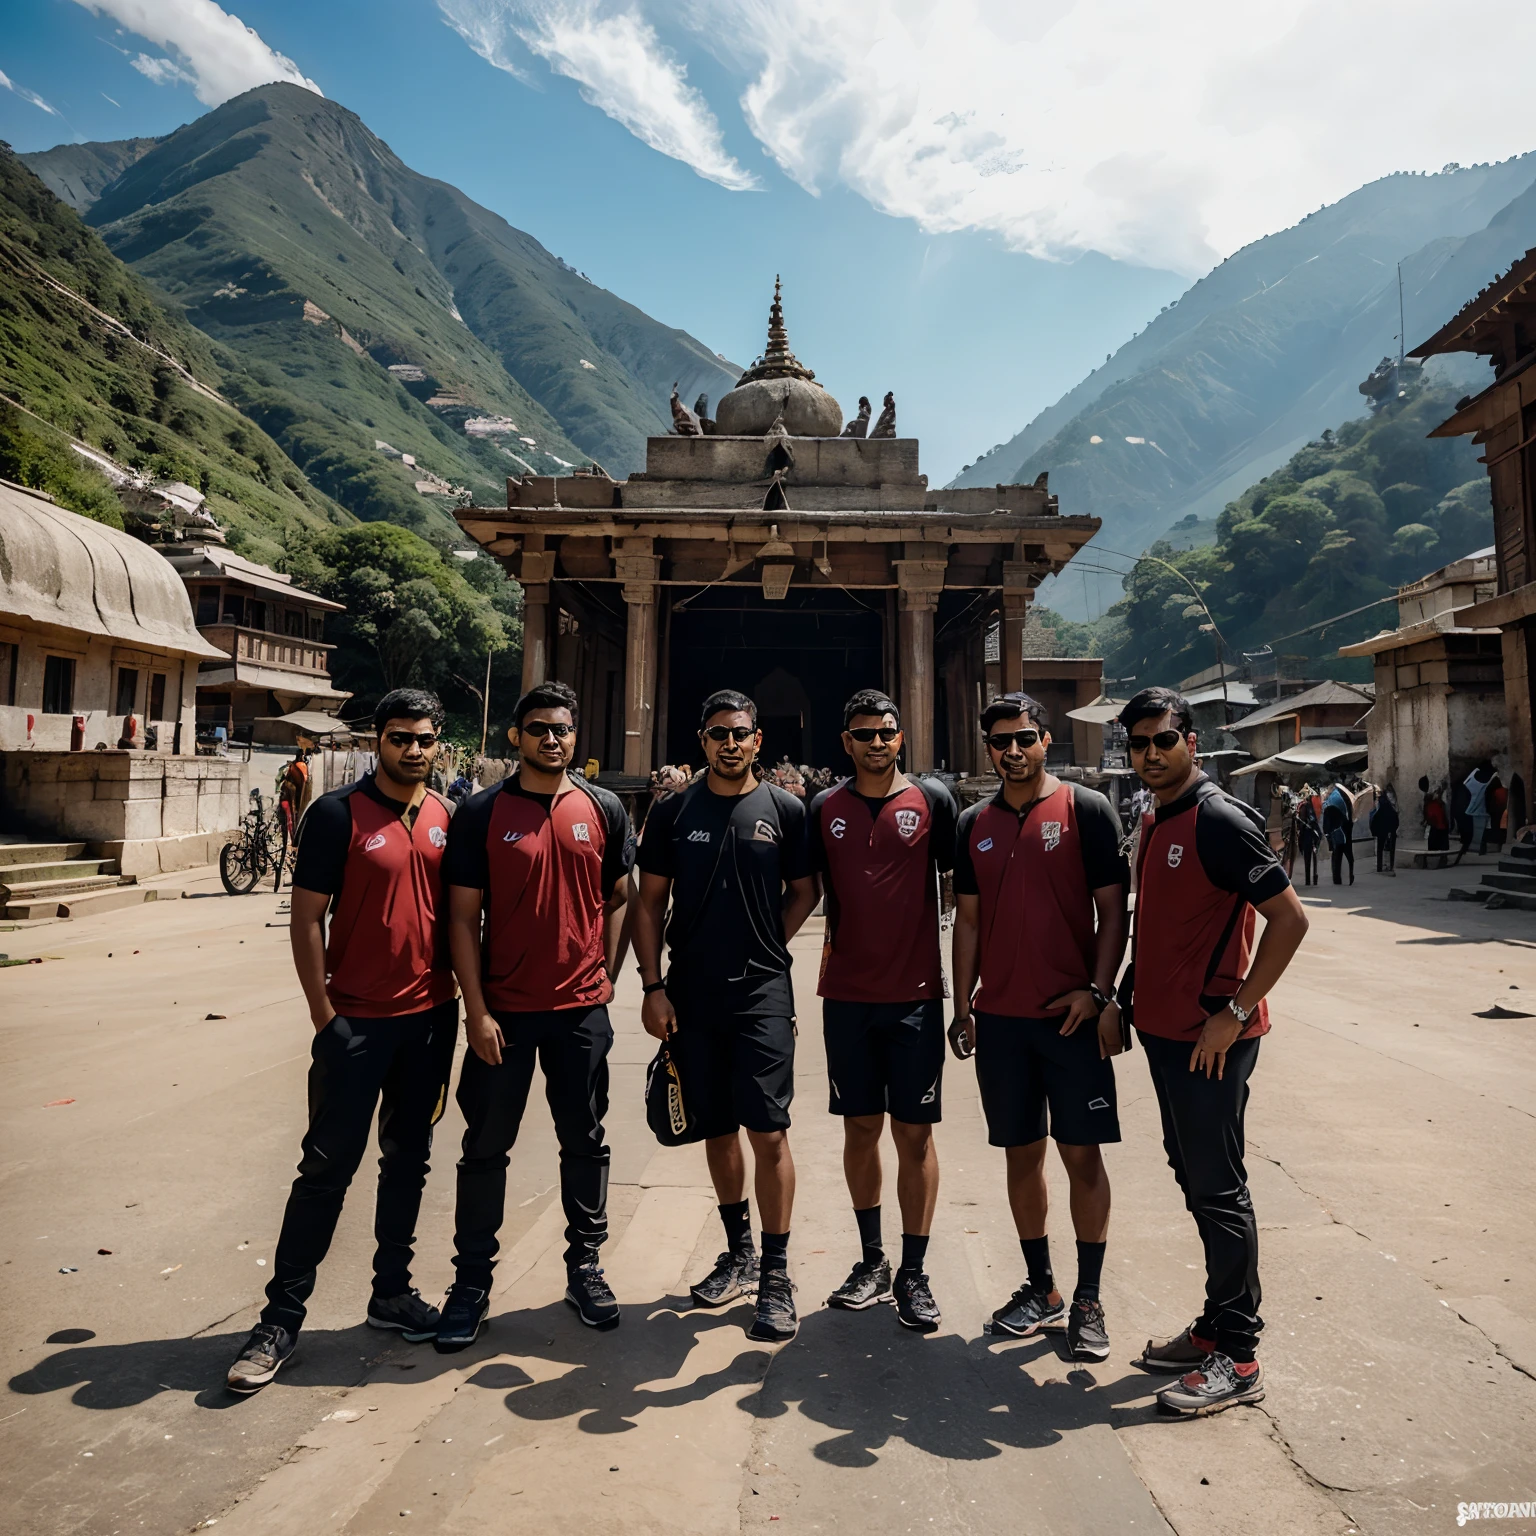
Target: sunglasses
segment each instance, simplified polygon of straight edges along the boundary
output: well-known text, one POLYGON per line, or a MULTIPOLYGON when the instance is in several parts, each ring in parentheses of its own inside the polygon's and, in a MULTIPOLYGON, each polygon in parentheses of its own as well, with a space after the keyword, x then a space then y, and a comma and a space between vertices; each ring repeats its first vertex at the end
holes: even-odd
POLYGON ((1000 753, 1005 753, 1014 745, 1025 750, 1035 747, 1041 741, 1041 732, 1035 729, 1023 729, 1018 731, 991 734, 986 737, 987 744, 994 750, 1000 753))
POLYGON ((701 731, 701 735, 717 743, 723 743, 730 740, 740 743, 747 741, 756 735, 756 728, 742 726, 728 727, 716 725, 708 727, 701 731))
POLYGON ((870 744, 878 739, 881 744, 889 744, 894 742, 901 733, 900 727, 861 727, 848 729, 848 734, 855 741, 862 744, 870 744))
POLYGON ((392 746, 402 750, 407 749, 414 743, 424 751, 429 750, 439 741, 437 733, 429 732, 419 734, 401 731, 390 731, 386 733, 386 738, 392 746))
POLYGON ((530 733, 542 740, 547 736, 553 736, 561 740, 574 733, 577 727, 571 724, 542 721, 527 721, 519 731, 530 733))
POLYGON ((1182 732, 1176 729, 1168 729, 1150 736, 1140 735, 1129 735, 1128 740, 1129 751, 1133 753, 1145 753, 1149 747, 1155 745, 1159 751, 1168 751, 1184 739, 1182 732))

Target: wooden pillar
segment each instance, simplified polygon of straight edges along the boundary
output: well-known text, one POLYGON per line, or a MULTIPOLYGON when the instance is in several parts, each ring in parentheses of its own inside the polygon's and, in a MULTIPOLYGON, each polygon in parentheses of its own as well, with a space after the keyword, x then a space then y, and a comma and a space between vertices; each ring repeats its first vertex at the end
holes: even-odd
MULTIPOLYGON (((1004 561, 1003 608, 1000 637, 1000 655, 1002 692, 1007 693, 1021 691, 1023 687, 1023 636, 1029 604, 1033 597, 1034 564, 1019 558, 1004 561)), ((1022 552, 1016 544, 1015 556, 1022 552)))
POLYGON ((902 719, 906 741, 906 766, 909 771, 932 772, 937 762, 934 734, 936 671, 934 652, 934 619, 947 568, 947 547, 941 544, 907 542, 901 559, 893 561, 898 581, 898 642, 902 719))
POLYGON ((522 675, 521 686, 523 692, 552 677, 551 637, 552 619, 551 587, 556 559, 554 550, 545 550, 543 534, 529 534, 518 560, 516 573, 524 591, 522 675))
POLYGON ((660 560, 654 553, 654 539, 647 537, 624 537, 615 541, 614 562, 616 575, 622 580, 627 613, 625 658, 623 771, 627 776, 644 777, 653 767, 655 710, 654 706, 657 688, 657 631, 656 602, 660 560))
POLYGON ((656 705, 654 715, 655 758, 658 766, 669 759, 669 707, 672 615, 671 604, 666 598, 666 589, 657 589, 656 618, 658 633, 657 647, 658 661, 655 693, 656 705))

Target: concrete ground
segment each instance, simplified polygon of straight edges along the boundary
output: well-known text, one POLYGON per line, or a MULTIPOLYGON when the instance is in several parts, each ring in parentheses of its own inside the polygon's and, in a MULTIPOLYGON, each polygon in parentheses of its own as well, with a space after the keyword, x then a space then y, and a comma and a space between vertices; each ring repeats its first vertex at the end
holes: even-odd
MULTIPOLYGON (((1455 871, 1377 876, 1363 865, 1357 886, 1306 891, 1314 928, 1276 1003, 1250 1106, 1251 1168, 1264 1242, 1266 1403, 1191 1424, 1156 1417, 1151 1379, 1128 1365, 1148 1335, 1177 1332, 1199 1306, 1199 1248, 1158 1145, 1155 1106, 1140 1052, 1119 1065, 1124 1142, 1107 1150, 1117 1201, 1104 1289, 1114 1348, 1103 1367, 1072 1365, 1051 1341, 994 1341, 982 1324, 1022 1278, 996 1151, 985 1146, 972 1067, 950 1062, 939 1141, 944 1177, 929 1264, 946 1327, 927 1339, 901 1331, 889 1309, 838 1315, 822 1303, 857 1254, 810 988, 817 941, 797 940, 803 1022, 793 1143, 801 1178, 791 1255, 804 1320, 799 1339, 775 1352, 745 1340, 746 1309, 690 1311, 685 1286, 712 1262, 721 1238, 699 1149, 659 1150, 645 1129, 639 1094, 649 1048, 631 966, 615 1011, 611 1278, 626 1310, 617 1333, 592 1335, 563 1304, 554 1138, 537 1097, 514 1159, 492 1325, 474 1350, 446 1358, 364 1328, 372 1181, 361 1177, 320 1280, 298 1359, 257 1398, 231 1398, 221 1376, 258 1311, 302 1124, 310 1032, 288 962, 284 912, 271 893, 228 899, 210 878, 187 880, 187 898, 0 935, 0 950, 55 959, 0 970, 0 1304, 11 1363, 0 1399, 0 1498, 15 1536, 192 1530, 296 1536, 534 1529, 557 1533, 905 1531, 1320 1536, 1451 1531, 1458 1501, 1536 1499, 1536 1272, 1530 1262, 1536 1195, 1536 1052, 1536 933, 1527 914, 1446 902, 1455 871)), ((421 1218, 417 1283, 431 1296, 447 1285, 457 1113, 449 1107, 421 1218)), ((1070 1286, 1073 1250, 1059 1167, 1052 1167, 1056 1268, 1070 1286)), ((900 1228, 888 1160, 887 1239, 900 1228)))

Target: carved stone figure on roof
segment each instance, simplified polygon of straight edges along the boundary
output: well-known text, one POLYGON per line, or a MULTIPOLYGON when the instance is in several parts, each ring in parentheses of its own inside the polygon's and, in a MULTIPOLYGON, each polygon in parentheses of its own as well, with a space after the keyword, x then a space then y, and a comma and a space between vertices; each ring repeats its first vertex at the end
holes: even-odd
POLYGON ((848 438, 864 438, 868 436, 872 407, 868 397, 860 396, 859 401, 859 411, 857 416, 846 423, 841 436, 848 438))
POLYGON ((886 392, 882 410, 868 436, 873 439, 896 437, 896 406, 893 392, 886 392))
POLYGON ((698 416, 684 405, 679 396, 677 384, 674 384, 670 398, 670 406, 674 432, 681 436, 700 436, 702 432, 698 416))

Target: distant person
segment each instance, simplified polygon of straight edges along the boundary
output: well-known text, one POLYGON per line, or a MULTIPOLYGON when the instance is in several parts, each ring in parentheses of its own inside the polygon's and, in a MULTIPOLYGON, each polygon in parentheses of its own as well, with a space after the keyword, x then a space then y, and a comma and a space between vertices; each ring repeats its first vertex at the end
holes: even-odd
POLYGON ((1427 849, 1431 852, 1448 852, 1450 819, 1441 787, 1433 789, 1427 776, 1421 776, 1418 786, 1422 796, 1422 818, 1427 834, 1427 849))
POLYGON ((1323 836, 1311 793, 1308 788, 1299 797, 1295 814, 1297 845, 1302 861, 1305 886, 1310 886, 1318 884, 1319 850, 1323 836))
POLYGON ((1377 850, 1377 870, 1379 874, 1395 875, 1395 851, 1400 822, 1400 817, 1394 788, 1389 784, 1381 790, 1377 804, 1370 817, 1369 828, 1376 840, 1377 850))
POLYGON ((1349 884, 1353 885, 1355 876, 1352 840, 1353 832, 1353 801, 1342 782, 1335 782, 1324 797, 1322 816, 1322 832, 1331 850, 1332 884, 1341 885, 1343 864, 1347 860, 1349 867, 1349 884))
POLYGON ((1455 860, 1458 864, 1475 839, 1479 844, 1478 851, 1480 855, 1486 853, 1490 817, 1489 792, 1499 782, 1492 761, 1485 758, 1472 771, 1462 784, 1468 798, 1461 814, 1462 845, 1455 860))
POLYGON ((282 770, 278 794, 279 813, 289 842, 293 841, 302 811, 310 774, 307 751, 301 746, 291 761, 282 770))

